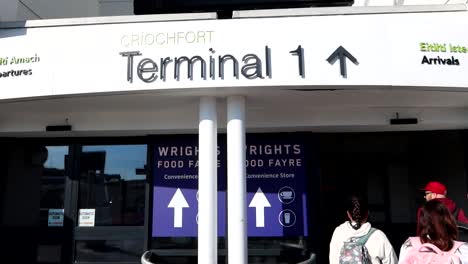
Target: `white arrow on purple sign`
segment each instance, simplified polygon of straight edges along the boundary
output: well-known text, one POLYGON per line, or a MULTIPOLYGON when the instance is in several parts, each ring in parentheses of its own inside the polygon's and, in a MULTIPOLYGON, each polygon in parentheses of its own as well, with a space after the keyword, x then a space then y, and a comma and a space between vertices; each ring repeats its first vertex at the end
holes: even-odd
POLYGON ((256 209, 256 227, 263 227, 265 226, 265 222, 264 215, 265 207, 271 207, 271 205, 263 192, 260 187, 259 187, 256 193, 252 199, 249 205, 249 207, 255 207, 256 209))
POLYGON ((183 208, 189 208, 189 206, 180 188, 178 188, 175 193, 170 202, 169 203, 168 208, 174 208, 174 228, 182 228, 183 226, 183 221, 182 223, 183 215, 183 208))

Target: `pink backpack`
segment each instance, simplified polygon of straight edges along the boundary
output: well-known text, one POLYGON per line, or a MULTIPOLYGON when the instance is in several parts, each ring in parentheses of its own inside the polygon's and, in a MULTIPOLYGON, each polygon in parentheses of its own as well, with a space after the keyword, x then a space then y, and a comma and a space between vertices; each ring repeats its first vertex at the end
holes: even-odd
POLYGON ((461 259, 454 253, 464 242, 454 241, 454 245, 450 251, 445 252, 441 250, 436 246, 432 244, 428 243, 421 244, 419 237, 410 237, 412 248, 407 254, 400 264, 461 264, 461 259))

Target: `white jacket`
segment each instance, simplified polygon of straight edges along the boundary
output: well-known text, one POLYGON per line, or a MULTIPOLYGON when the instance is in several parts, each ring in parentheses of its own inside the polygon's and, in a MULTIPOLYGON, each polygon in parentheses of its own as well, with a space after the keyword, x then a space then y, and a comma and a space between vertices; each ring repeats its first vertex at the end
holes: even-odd
MULTIPOLYGON (((369 238, 365 245, 372 259, 372 264, 397 264, 398 260, 394 250, 391 244, 383 232, 377 229, 369 238)), ((330 243, 329 262, 331 264, 339 264, 340 251, 345 241, 352 237, 357 237, 366 235, 369 231, 371 227, 371 223, 365 223, 357 230, 353 229, 349 221, 347 221, 336 228, 334 232, 330 243)))
MULTIPOLYGON (((463 245, 458 248, 455 252, 455 254, 459 256, 462 263, 463 264, 468 264, 468 243, 464 243, 463 245)), ((408 239, 402 244, 399 257, 400 261, 403 261, 404 258, 408 252, 412 249, 412 245, 411 244, 410 239, 408 239)))

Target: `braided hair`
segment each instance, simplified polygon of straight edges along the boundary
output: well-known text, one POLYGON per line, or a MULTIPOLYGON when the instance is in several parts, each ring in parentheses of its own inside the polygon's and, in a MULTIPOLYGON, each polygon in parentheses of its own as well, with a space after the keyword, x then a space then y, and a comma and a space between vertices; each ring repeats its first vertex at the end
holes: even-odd
POLYGON ((361 226, 366 220, 368 216, 368 205, 367 200, 357 195, 352 195, 349 199, 346 207, 347 211, 351 217, 351 218, 355 223, 356 224, 351 223, 352 228, 356 230, 358 230, 361 226))

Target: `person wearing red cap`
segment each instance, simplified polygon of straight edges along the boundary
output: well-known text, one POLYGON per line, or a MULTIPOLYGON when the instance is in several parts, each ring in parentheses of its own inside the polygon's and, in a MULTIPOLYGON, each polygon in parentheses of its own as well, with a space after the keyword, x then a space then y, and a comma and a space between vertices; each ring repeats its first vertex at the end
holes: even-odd
MULTIPOLYGON (((427 202, 434 199, 441 201, 449 210, 452 214, 457 215, 456 220, 462 223, 468 224, 468 219, 464 212, 462 208, 458 208, 455 202, 451 199, 447 197, 447 189, 444 184, 436 181, 432 181, 427 184, 422 190, 426 191, 425 192, 424 197, 427 202)), ((418 210, 418 219, 421 212, 421 207, 418 210)))

